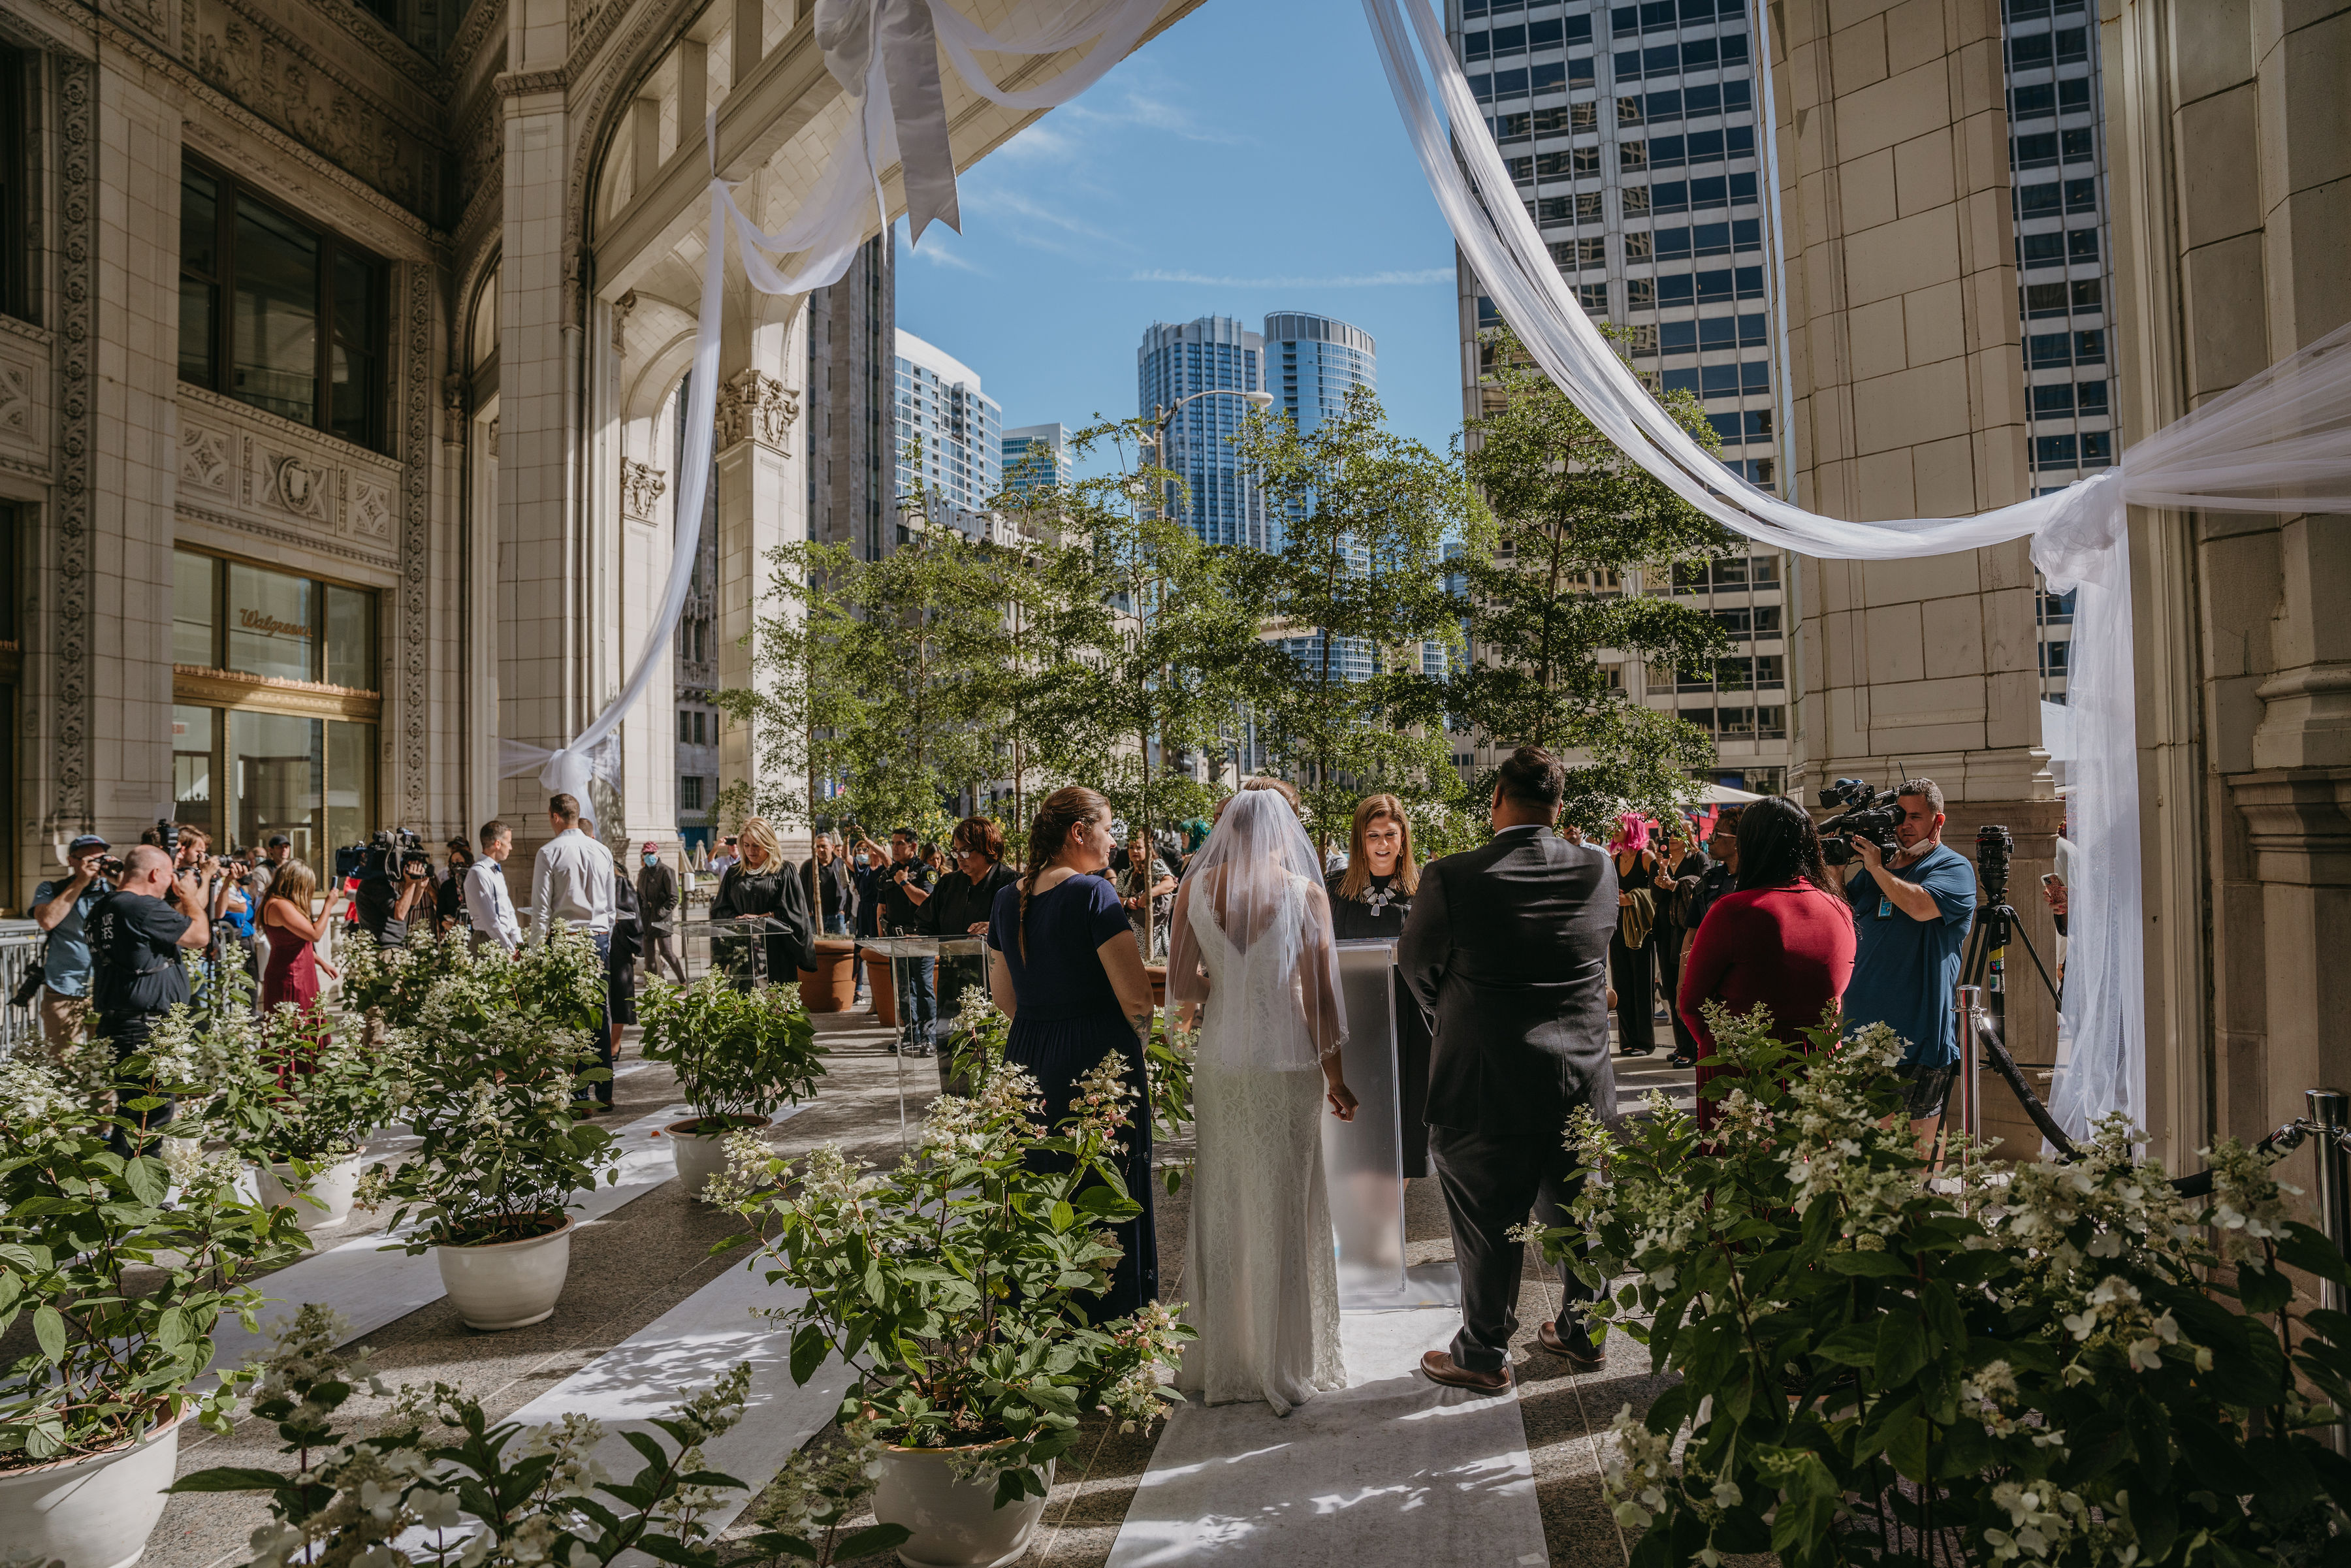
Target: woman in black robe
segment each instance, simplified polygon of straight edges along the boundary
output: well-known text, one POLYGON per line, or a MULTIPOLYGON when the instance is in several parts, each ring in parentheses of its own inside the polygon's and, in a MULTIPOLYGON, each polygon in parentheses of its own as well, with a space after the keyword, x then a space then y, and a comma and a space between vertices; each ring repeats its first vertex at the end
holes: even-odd
MULTIPOLYGON (((1379 939, 1393 941, 1400 937, 1420 878, 1408 822, 1397 797, 1382 793, 1360 800, 1353 816, 1348 866, 1326 876, 1336 940, 1379 939)), ((1427 1022, 1398 976, 1393 983, 1397 1043, 1403 1174, 1409 1178, 1427 1176, 1426 1113, 1432 1041, 1427 1022)))

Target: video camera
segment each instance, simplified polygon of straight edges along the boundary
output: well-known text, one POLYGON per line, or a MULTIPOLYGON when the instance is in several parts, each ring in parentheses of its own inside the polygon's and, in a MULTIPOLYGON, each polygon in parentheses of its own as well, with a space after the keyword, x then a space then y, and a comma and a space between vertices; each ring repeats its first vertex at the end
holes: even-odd
POLYGON ((1884 853, 1892 854, 1900 848, 1894 831, 1902 815, 1894 791, 1873 791, 1864 780, 1844 778, 1818 792, 1819 804, 1824 808, 1845 807, 1844 811, 1817 824, 1826 864, 1844 867, 1858 858, 1852 840, 1862 838, 1876 845, 1884 853))
POLYGON ((2008 828, 2000 824, 1984 824, 1978 829, 1976 842, 1978 873, 1991 904, 1996 905, 2006 904, 2006 893, 2014 845, 2013 836, 2008 828))
POLYGON ((394 881, 408 875, 430 871, 431 860, 416 832, 404 830, 390 829, 379 831, 365 843, 339 847, 334 852, 335 876, 339 881, 355 875, 365 881, 394 881))

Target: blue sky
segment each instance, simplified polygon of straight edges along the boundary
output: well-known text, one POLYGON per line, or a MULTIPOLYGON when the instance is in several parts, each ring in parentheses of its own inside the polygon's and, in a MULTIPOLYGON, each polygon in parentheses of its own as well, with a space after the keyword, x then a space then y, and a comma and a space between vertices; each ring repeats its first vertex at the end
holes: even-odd
POLYGON ((1070 105, 1055 110, 961 180, 962 235, 934 224, 915 252, 899 233, 898 324, 972 367, 1008 426, 1136 413, 1136 348, 1148 323, 1225 313, 1258 330, 1269 310, 1301 309, 1333 316, 1369 330, 1376 341, 1380 393, 1393 426, 1441 448, 1460 425, 1452 245, 1407 143, 1357 0, 1209 0, 1070 105))

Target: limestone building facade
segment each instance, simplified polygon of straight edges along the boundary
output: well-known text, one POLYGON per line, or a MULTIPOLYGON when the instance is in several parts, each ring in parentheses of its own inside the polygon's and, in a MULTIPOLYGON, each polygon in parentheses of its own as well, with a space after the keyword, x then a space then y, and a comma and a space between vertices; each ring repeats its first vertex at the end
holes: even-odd
MULTIPOLYGON (((2329 938, 2351 906, 2350 729, 2351 652, 2324 607, 2348 546, 2340 518, 2134 512, 2131 518, 2147 981, 2146 1098, 2151 1148, 2181 1169, 2219 1133, 2253 1138, 2300 1112, 2303 1089, 2351 1078, 2329 938)), ((2002 29, 1999 0, 1771 0, 1768 12, 1790 301, 1791 402, 1799 499, 1815 511, 1866 518, 1973 513, 2027 497, 2034 486, 2031 385, 2020 340, 2018 235, 2002 29)), ((2095 13, 2050 25, 2095 26, 2112 285, 2104 304, 2117 457, 2138 440, 2351 319, 2351 129, 2341 85, 2351 78, 2351 12, 2243 0, 2102 0, 2095 13)), ((1980 822, 2004 821, 2019 840, 2011 898, 2044 953, 2053 935, 2033 888, 2061 821, 2037 720, 2036 582, 2021 543, 1931 561, 1802 564, 1795 698, 1799 779, 1928 773, 1951 793, 1949 841, 1966 852, 1980 822)), ((2046 1067, 2056 1042, 2029 973, 2011 952, 2009 990, 2022 1058, 2046 1067)))
MULTIPOLYGON (((538 780, 505 759, 507 747, 554 748, 582 729, 643 654, 675 542, 679 389, 691 353, 712 172, 731 180, 754 221, 772 225, 796 207, 844 124, 848 102, 824 67, 803 0, 0 0, 0 537, 10 569, 0 647, 6 739, 0 907, 20 910, 68 839, 90 829, 125 843, 162 817, 205 823, 231 844, 284 831, 314 863, 376 828, 410 827, 433 842, 496 814, 518 827, 520 879, 547 820, 538 780)), ((831 472, 810 466, 810 405, 843 329, 887 332, 885 237, 827 296, 823 338, 812 340, 807 299, 749 293, 730 264, 703 643, 661 644, 650 697, 623 726, 590 805, 607 840, 678 841, 678 696, 749 681, 739 642, 758 610, 769 548, 810 534, 886 538, 886 484, 840 491, 840 456, 871 457, 838 419, 831 472)), ((982 101, 947 73, 950 153, 966 167, 1035 117, 982 101)), ((751 779, 758 737, 731 724, 704 741, 712 779, 751 779)), ((1039 58, 1010 69, 1016 88, 1069 63, 1039 58)), ((988 0, 973 16, 998 24, 1019 0, 988 0)), ((896 168, 882 172, 885 203, 902 205, 896 168)), ((863 394, 887 421, 887 382, 863 394)))

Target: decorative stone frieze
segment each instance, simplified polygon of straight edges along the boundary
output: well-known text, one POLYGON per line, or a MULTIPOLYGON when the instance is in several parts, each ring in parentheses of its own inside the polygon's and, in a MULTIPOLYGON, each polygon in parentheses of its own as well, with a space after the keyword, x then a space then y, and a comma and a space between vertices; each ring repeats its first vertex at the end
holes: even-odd
POLYGON ((181 510, 233 527, 250 528, 264 538, 298 539, 388 565, 398 559, 394 528, 402 464, 207 391, 183 384, 177 389, 180 406, 178 499, 181 510))

